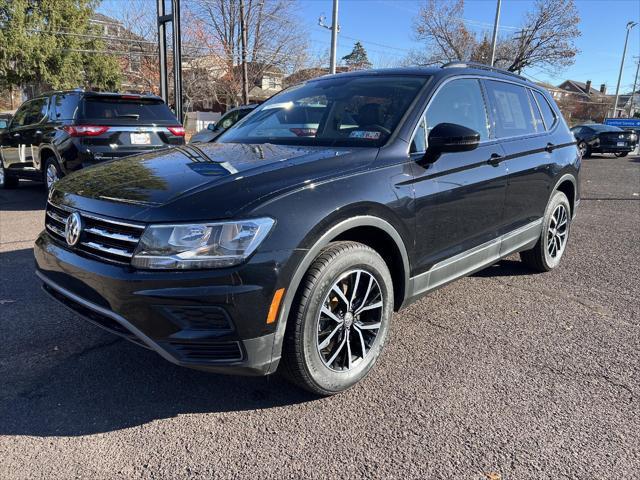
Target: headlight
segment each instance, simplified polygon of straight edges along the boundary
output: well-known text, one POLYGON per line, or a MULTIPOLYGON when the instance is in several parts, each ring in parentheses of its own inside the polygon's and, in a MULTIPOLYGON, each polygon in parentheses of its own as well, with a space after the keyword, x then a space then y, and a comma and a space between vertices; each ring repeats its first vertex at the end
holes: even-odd
POLYGON ((264 239, 274 224, 274 220, 269 217, 242 221, 193 224, 151 225, 147 227, 132 259, 132 266, 145 269, 189 269, 229 267, 243 262, 258 246, 264 239))

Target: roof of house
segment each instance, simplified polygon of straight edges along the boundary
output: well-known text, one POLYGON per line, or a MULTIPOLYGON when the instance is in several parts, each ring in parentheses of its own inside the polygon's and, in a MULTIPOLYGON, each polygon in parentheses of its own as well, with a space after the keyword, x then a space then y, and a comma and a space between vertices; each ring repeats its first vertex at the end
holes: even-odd
POLYGON ((580 93, 591 96, 592 95, 599 96, 603 96, 607 95, 603 93, 597 89, 590 85, 589 91, 587 91, 587 84, 585 83, 573 80, 566 80, 556 87, 558 88, 566 90, 567 84, 571 85, 576 90, 580 93))
POLYGON ((113 25, 121 24, 121 22, 113 18, 97 12, 92 14, 91 19, 93 21, 102 23, 115 24, 113 25))

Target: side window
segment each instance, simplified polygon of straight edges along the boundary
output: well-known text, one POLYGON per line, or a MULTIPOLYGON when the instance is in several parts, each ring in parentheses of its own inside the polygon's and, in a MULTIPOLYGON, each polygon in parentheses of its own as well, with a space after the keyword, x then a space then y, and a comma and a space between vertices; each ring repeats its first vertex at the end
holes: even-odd
POLYGON ((227 129, 228 128, 232 126, 236 121, 237 115, 237 111, 228 114, 223 118, 221 123, 220 124, 221 128, 227 129))
POLYGON ((557 120, 557 117, 555 113, 544 96, 540 92, 534 92, 535 97, 542 113, 547 130, 550 130, 555 124, 557 120))
POLYGON ((536 130, 539 132, 543 132, 545 129, 545 125, 543 121, 541 113, 533 96, 533 92, 529 89, 527 89, 532 110, 536 130))
POLYGON ((439 90, 426 111, 426 123, 427 137, 430 130, 440 123, 451 123, 461 125, 479 132, 481 141, 488 139, 489 133, 487 112, 481 88, 478 79, 456 79, 447 83, 439 90))
POLYGON ((496 137, 503 138, 536 133, 536 126, 529 98, 525 88, 515 84, 491 80, 487 80, 486 84, 496 123, 496 137))
POLYGON ((12 128, 23 126, 25 125, 25 121, 27 113, 30 109, 31 102, 26 102, 17 110, 12 120, 11 124, 12 128))
POLYGON ((27 109, 26 109, 22 125, 33 125, 39 123, 46 115, 48 106, 46 98, 42 98, 30 101, 27 109))
POLYGON ((413 139, 410 146, 410 154, 419 153, 424 153, 426 150, 426 132, 425 119, 426 118, 422 117, 414 135, 413 139))
POLYGON ((55 120, 70 120, 74 119, 78 104, 78 99, 77 95, 65 94, 59 94, 54 97, 54 101, 55 120))

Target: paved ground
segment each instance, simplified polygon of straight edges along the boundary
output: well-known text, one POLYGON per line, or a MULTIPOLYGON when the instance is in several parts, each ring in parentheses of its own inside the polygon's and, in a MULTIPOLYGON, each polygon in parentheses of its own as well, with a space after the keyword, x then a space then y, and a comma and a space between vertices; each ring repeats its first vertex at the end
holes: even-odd
POLYGON ((175 367, 153 354, 76 319, 41 293, 33 272, 31 244, 42 226, 44 194, 33 185, 0 194, 0 478, 305 478, 530 478, 631 479, 640 475, 640 158, 598 157, 584 161, 583 200, 562 267, 551 274, 533 275, 514 259, 446 287, 394 317, 391 339, 380 363, 368 379, 345 394, 320 400, 295 390, 279 378, 237 378, 211 375, 175 367))

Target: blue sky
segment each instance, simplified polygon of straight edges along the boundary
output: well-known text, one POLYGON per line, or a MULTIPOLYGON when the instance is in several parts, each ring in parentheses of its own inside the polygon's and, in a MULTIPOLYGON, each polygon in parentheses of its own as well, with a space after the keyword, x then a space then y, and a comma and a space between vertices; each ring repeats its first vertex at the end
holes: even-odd
MULTIPOLYGON (((575 0, 581 20, 579 27, 583 35, 576 41, 580 51, 574 65, 557 73, 532 68, 523 72, 536 80, 547 81, 555 85, 566 79, 584 81, 591 80, 596 89, 604 82, 611 93, 615 90, 624 41, 626 23, 630 20, 640 21, 640 0, 575 0)), ((340 18, 341 32, 338 52, 340 57, 349 53, 355 41, 361 40, 375 66, 392 66, 420 45, 412 40, 412 22, 424 0, 340 0, 340 18)), ((327 23, 331 22, 332 0, 299 0, 300 18, 309 33, 311 46, 315 54, 328 56, 330 41, 330 31, 318 26, 318 17, 325 14, 327 23)), ((478 32, 486 31, 491 33, 495 12, 496 0, 466 0, 464 17, 467 21, 467 27, 478 32)), ((501 22, 504 34, 520 26, 525 13, 533 7, 534 0, 503 0, 501 22)), ((622 91, 630 91, 635 73, 634 57, 640 56, 640 24, 631 32, 622 81, 622 91)), ((117 8, 119 3, 128 0, 104 0, 102 9, 107 12, 117 8)), ((149 15, 155 15, 155 0, 149 0, 149 15)))

